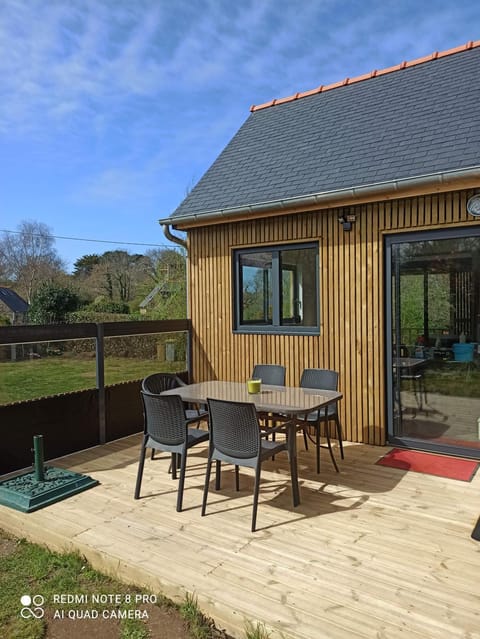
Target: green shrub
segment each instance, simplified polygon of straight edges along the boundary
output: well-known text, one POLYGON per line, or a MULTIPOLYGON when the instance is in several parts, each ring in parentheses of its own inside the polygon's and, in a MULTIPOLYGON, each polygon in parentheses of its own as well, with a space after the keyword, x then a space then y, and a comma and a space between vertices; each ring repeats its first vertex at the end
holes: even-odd
POLYGON ((124 302, 117 302, 110 300, 99 300, 101 301, 96 301, 88 306, 86 310, 90 310, 97 313, 125 314, 130 314, 130 309, 128 304, 124 302))
POLYGON ((80 301, 77 293, 68 287, 62 286, 49 282, 44 282, 35 293, 32 299, 29 312, 29 316, 31 323, 40 324, 61 323, 67 321, 67 315, 79 308, 80 301))
POLYGON ((67 314, 67 323, 100 323, 107 322, 128 321, 132 321, 132 316, 130 315, 117 313, 99 312, 94 311, 88 308, 67 314))

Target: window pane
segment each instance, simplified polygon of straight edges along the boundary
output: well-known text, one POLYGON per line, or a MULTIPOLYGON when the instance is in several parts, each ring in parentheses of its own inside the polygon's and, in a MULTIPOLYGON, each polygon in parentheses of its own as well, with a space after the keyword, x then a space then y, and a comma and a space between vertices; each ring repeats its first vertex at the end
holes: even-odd
POLYGON ((312 327, 317 326, 317 282, 316 249, 311 248, 281 250, 280 255, 281 283, 281 324, 312 327))
POLYGON ((234 314, 234 330, 250 332, 269 333, 290 333, 317 334, 319 330, 318 297, 319 266, 318 261, 318 244, 312 243, 295 244, 234 250, 233 254, 235 279, 234 284, 235 301, 234 314))
POLYGON ((241 297, 240 320, 242 324, 272 324, 272 254, 267 252, 244 254, 240 256, 241 297))

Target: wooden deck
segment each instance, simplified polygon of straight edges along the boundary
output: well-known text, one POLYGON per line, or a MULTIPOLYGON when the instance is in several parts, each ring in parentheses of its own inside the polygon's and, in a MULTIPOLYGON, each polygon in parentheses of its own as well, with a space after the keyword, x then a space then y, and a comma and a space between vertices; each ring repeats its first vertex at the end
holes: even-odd
POLYGON ((200 607, 232 635, 243 638, 245 620, 260 621, 272 630, 272 638, 333 639, 368 638, 448 639, 480 637, 480 544, 469 537, 480 512, 480 473, 469 483, 390 469, 374 464, 388 449, 360 444, 347 445, 340 475, 333 472, 326 451, 322 450, 322 473, 316 476, 313 451, 304 452, 299 440, 299 469, 302 504, 293 510, 286 461, 280 457, 263 468, 257 533, 250 533, 253 475, 241 473, 241 493, 234 493, 233 471, 224 471, 221 493, 212 490, 206 518, 199 516, 207 449, 193 450, 187 472, 183 513, 175 513, 176 485, 167 473, 166 457, 146 461, 142 500, 132 500, 140 438, 134 436, 57 460, 54 464, 89 474, 101 481, 99 486, 29 515, 0 506, 0 527, 55 549, 79 549, 96 567, 178 600, 188 591, 196 593, 200 607))

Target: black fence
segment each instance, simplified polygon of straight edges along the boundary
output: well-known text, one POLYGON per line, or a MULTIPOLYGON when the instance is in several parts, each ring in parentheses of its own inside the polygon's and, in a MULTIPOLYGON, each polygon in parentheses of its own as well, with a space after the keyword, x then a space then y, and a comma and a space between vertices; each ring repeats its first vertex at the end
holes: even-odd
POLYGON ((0 405, 0 431, 2 439, 0 450, 0 475, 28 467, 32 464, 33 456, 31 450, 34 435, 43 434, 45 456, 47 460, 126 436, 141 431, 143 422, 140 389, 141 379, 107 386, 104 382, 104 368, 105 338, 183 332, 187 332, 186 349, 186 371, 181 375, 188 381, 190 368, 190 320, 166 320, 158 321, 114 322, 99 324, 87 323, 83 324, 0 327, 0 345, 26 344, 95 338, 96 388, 66 393, 35 399, 0 405))

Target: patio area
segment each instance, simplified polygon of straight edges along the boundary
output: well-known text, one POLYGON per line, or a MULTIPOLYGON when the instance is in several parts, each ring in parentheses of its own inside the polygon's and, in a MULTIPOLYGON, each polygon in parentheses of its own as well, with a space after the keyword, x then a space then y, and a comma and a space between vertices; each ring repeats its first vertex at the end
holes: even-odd
POLYGON ((300 436, 297 444, 302 505, 293 509, 286 455, 263 464, 257 533, 250 533, 253 475, 241 468, 240 493, 235 493, 233 467, 222 472, 222 491, 210 491, 206 518, 200 513, 207 449, 201 446, 189 452, 184 498, 184 512, 175 512, 176 485, 167 473, 168 463, 165 455, 146 461, 141 500, 133 500, 141 436, 135 435, 56 460, 53 464, 93 476, 101 485, 29 515, 0 506, 0 525, 8 531, 58 550, 77 549, 97 568, 180 601, 187 591, 196 595, 201 609, 235 637, 243 637, 245 621, 262 622, 271 632, 271 638, 320 639, 372 638, 447 639, 480 637, 480 544, 469 537, 480 513, 480 473, 469 483, 382 467, 374 463, 390 449, 359 444, 347 444, 339 475, 333 471, 327 451, 322 450, 322 474, 315 474, 314 450, 304 451, 300 436))

